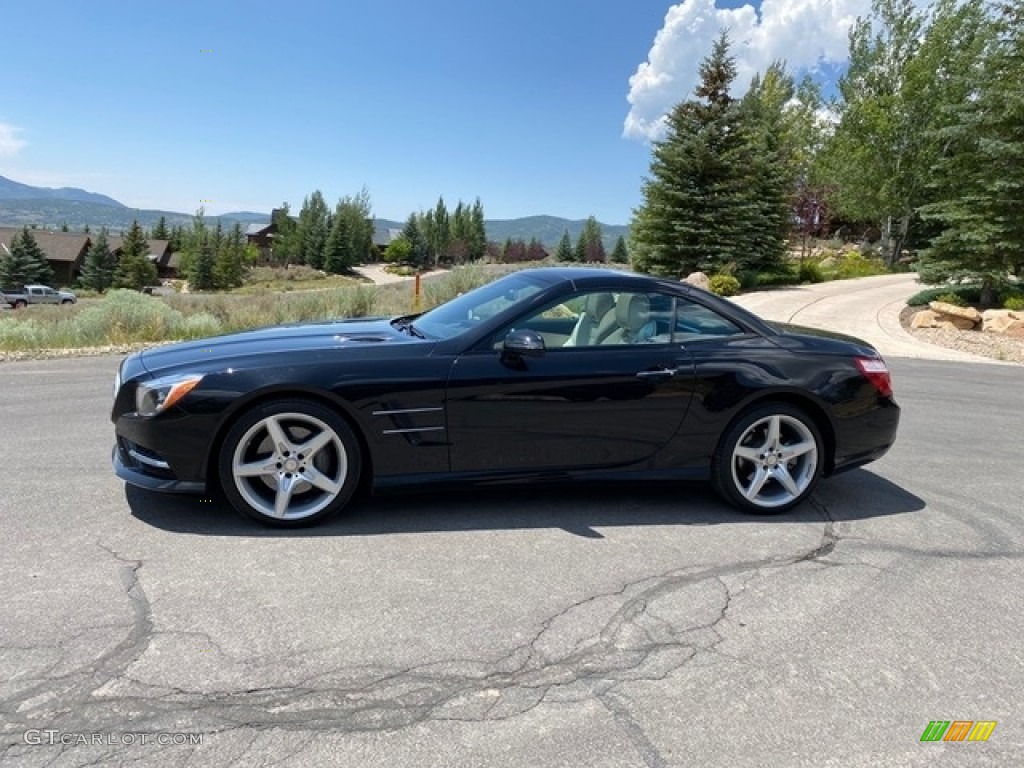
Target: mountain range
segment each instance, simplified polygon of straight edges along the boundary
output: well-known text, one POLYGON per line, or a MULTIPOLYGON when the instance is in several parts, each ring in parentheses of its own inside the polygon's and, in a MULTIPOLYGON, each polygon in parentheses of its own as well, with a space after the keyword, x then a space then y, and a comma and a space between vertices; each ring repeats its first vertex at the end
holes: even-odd
MULTIPOLYGON (((45 229, 57 229, 65 226, 72 231, 80 231, 87 225, 94 231, 104 226, 114 233, 127 230, 135 219, 145 228, 153 228, 162 216, 168 227, 190 224, 193 214, 168 211, 131 208, 108 196, 70 187, 55 189, 28 185, 0 176, 0 226, 35 226, 45 229)), ((485 220, 485 227, 489 239, 500 242, 510 239, 537 239, 550 248, 555 247, 566 230, 574 242, 583 228, 584 220, 570 220, 545 214, 514 219, 485 220)), ((270 222, 270 213, 239 211, 208 218, 230 228, 238 221, 244 227, 252 223, 270 222)), ((619 236, 628 237, 628 226, 601 223, 606 248, 610 250, 619 236)), ((387 228, 401 228, 404 222, 377 219, 378 225, 387 228)))

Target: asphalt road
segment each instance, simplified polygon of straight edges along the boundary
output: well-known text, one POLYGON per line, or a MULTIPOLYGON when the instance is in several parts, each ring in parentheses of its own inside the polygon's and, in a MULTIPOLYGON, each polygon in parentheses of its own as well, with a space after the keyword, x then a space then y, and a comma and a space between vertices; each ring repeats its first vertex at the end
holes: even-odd
POLYGON ((1023 367, 891 359, 904 420, 898 444, 883 461, 823 483, 811 503, 780 517, 746 517, 718 502, 704 486, 421 495, 359 501, 348 516, 310 531, 280 533, 255 527, 215 499, 164 497, 127 489, 109 471, 109 399, 116 358, 0 364, 0 522, 0 766, 388 766, 850 766, 1015 765, 1024 761, 1024 582, 1020 452, 1023 367), (931 720, 998 720, 986 743, 920 743, 931 720))

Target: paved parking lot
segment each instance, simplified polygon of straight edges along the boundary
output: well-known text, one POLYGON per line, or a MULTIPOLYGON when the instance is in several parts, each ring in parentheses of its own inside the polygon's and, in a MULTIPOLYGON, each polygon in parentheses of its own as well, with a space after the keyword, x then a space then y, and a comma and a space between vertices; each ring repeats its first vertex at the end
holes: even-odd
POLYGON ((879 463, 824 483, 812 502, 783 517, 750 518, 724 506, 703 485, 420 495, 360 501, 349 515, 307 532, 263 530, 237 516, 219 499, 167 498, 127 489, 109 472, 109 402, 115 357, 0 364, 0 515, 4 542, 0 573, 0 764, 6 766, 161 765, 416 766, 710 766, 1013 765, 1024 757, 1021 593, 1024 588, 1019 409, 1024 368, 891 359, 904 422, 898 445, 879 463), (920 743, 929 720, 997 720, 986 743, 920 743))

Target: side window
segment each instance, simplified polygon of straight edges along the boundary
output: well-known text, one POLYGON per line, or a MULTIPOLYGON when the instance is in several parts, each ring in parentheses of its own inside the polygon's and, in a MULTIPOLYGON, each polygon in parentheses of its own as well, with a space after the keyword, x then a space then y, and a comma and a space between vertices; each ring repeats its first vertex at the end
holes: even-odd
POLYGON ((740 335, 745 332, 734 323, 716 312, 702 305, 681 298, 676 300, 676 310, 673 340, 678 343, 685 343, 694 341, 740 335))
POLYGON ((493 341, 494 348, 499 348, 508 332, 517 329, 529 329, 541 334, 548 349, 592 347, 658 343, 667 344, 672 341, 674 309, 672 296, 654 293, 590 291, 575 295, 544 307, 517 321, 497 334, 493 341))

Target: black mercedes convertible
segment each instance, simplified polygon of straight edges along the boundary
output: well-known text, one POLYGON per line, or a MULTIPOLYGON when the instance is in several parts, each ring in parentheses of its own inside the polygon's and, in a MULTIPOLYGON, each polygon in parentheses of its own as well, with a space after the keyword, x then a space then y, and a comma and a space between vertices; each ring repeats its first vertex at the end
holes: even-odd
POLYGON ((281 526, 308 525, 342 511, 362 482, 375 491, 429 484, 527 483, 570 480, 707 479, 725 500, 750 513, 782 512, 806 500, 820 478, 874 461, 894 443, 899 417, 886 364, 874 348, 858 339, 769 324, 728 301, 686 284, 606 269, 552 268, 515 272, 422 314, 391 318, 347 319, 274 327, 149 349, 124 358, 117 376, 112 416, 117 436, 112 460, 117 475, 131 484, 157 491, 206 493, 217 483, 237 510, 263 523, 281 526))

